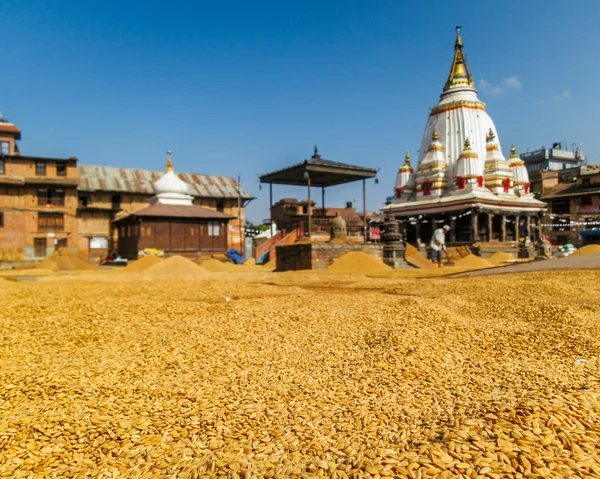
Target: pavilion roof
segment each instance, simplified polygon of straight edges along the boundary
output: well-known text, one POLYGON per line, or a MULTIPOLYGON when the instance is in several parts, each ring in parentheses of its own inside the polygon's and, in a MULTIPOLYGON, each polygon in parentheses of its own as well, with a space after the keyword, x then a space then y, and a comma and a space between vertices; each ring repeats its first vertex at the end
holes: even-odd
POLYGON ((262 175, 259 178, 261 183, 283 184, 301 186, 307 185, 308 181, 305 177, 305 172, 310 176, 311 186, 324 187, 337 185, 374 177, 378 174, 376 169, 357 166, 339 162, 328 160, 321 158, 316 147, 312 158, 286 168, 262 175))

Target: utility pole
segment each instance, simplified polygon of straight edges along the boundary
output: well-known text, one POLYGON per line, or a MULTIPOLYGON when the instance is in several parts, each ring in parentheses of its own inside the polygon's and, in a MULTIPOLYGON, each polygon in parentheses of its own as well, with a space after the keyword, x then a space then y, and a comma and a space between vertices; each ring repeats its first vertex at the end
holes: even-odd
POLYGON ((241 191, 240 187, 241 183, 241 173, 239 173, 238 176, 237 190, 238 194, 238 224, 239 228, 240 248, 240 252, 241 256, 245 259, 245 249, 243 233, 242 226, 241 203, 241 191))

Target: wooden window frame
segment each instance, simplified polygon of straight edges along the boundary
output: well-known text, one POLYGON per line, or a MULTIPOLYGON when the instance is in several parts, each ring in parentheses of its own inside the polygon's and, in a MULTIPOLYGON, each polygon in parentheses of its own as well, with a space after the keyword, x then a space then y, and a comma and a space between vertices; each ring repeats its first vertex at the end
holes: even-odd
POLYGON ((38 231, 64 231, 65 227, 64 220, 64 213, 51 213, 39 212, 38 215, 38 231))
POLYGON ((47 174, 47 165, 45 162, 41 161, 36 161, 35 168, 36 176, 46 176, 47 174))
POLYGON ((56 173, 57 177, 66 177, 67 175, 67 164, 64 162, 60 162, 56 163, 56 173))

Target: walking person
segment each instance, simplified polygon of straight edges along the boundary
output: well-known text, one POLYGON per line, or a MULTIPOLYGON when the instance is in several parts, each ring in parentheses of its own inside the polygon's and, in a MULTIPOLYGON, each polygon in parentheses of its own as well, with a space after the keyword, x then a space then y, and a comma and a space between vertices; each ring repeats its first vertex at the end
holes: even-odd
POLYGON ((446 249, 445 240, 445 234, 450 230, 450 226, 445 225, 441 228, 439 228, 434 231, 430 244, 432 251, 432 258, 433 262, 438 262, 438 267, 442 267, 442 251, 446 249))

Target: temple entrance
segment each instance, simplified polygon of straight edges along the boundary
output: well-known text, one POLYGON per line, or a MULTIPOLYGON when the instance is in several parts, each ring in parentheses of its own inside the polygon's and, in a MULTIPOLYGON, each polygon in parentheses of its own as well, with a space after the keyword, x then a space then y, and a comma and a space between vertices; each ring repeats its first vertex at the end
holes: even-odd
POLYGON ((404 233, 405 241, 409 244, 416 245, 417 241, 416 234, 416 224, 411 224, 410 222, 406 221, 404 223, 404 233))
POLYGON ((463 213, 463 217, 457 217, 455 222, 456 232, 456 242, 461 243, 469 243, 471 240, 471 215, 467 215, 463 213))
POLYGON ((482 243, 490 242, 488 227, 489 229, 488 221, 489 215, 486 213, 480 213, 478 216, 478 228, 479 230, 476 236, 476 240, 482 243))
POLYGON ((434 229, 434 222, 430 219, 425 219, 421 221, 420 228, 420 239, 424 244, 428 245, 432 238, 433 233, 434 229))
POLYGON ((518 229, 517 217, 513 216, 506 217, 505 236, 505 241, 513 242, 517 240, 516 233, 518 229))
POLYGON ((491 234, 492 241, 498 241, 496 242, 502 241, 502 229, 503 227, 502 222, 504 221, 504 217, 500 215, 494 215, 492 218, 492 236, 491 234))

